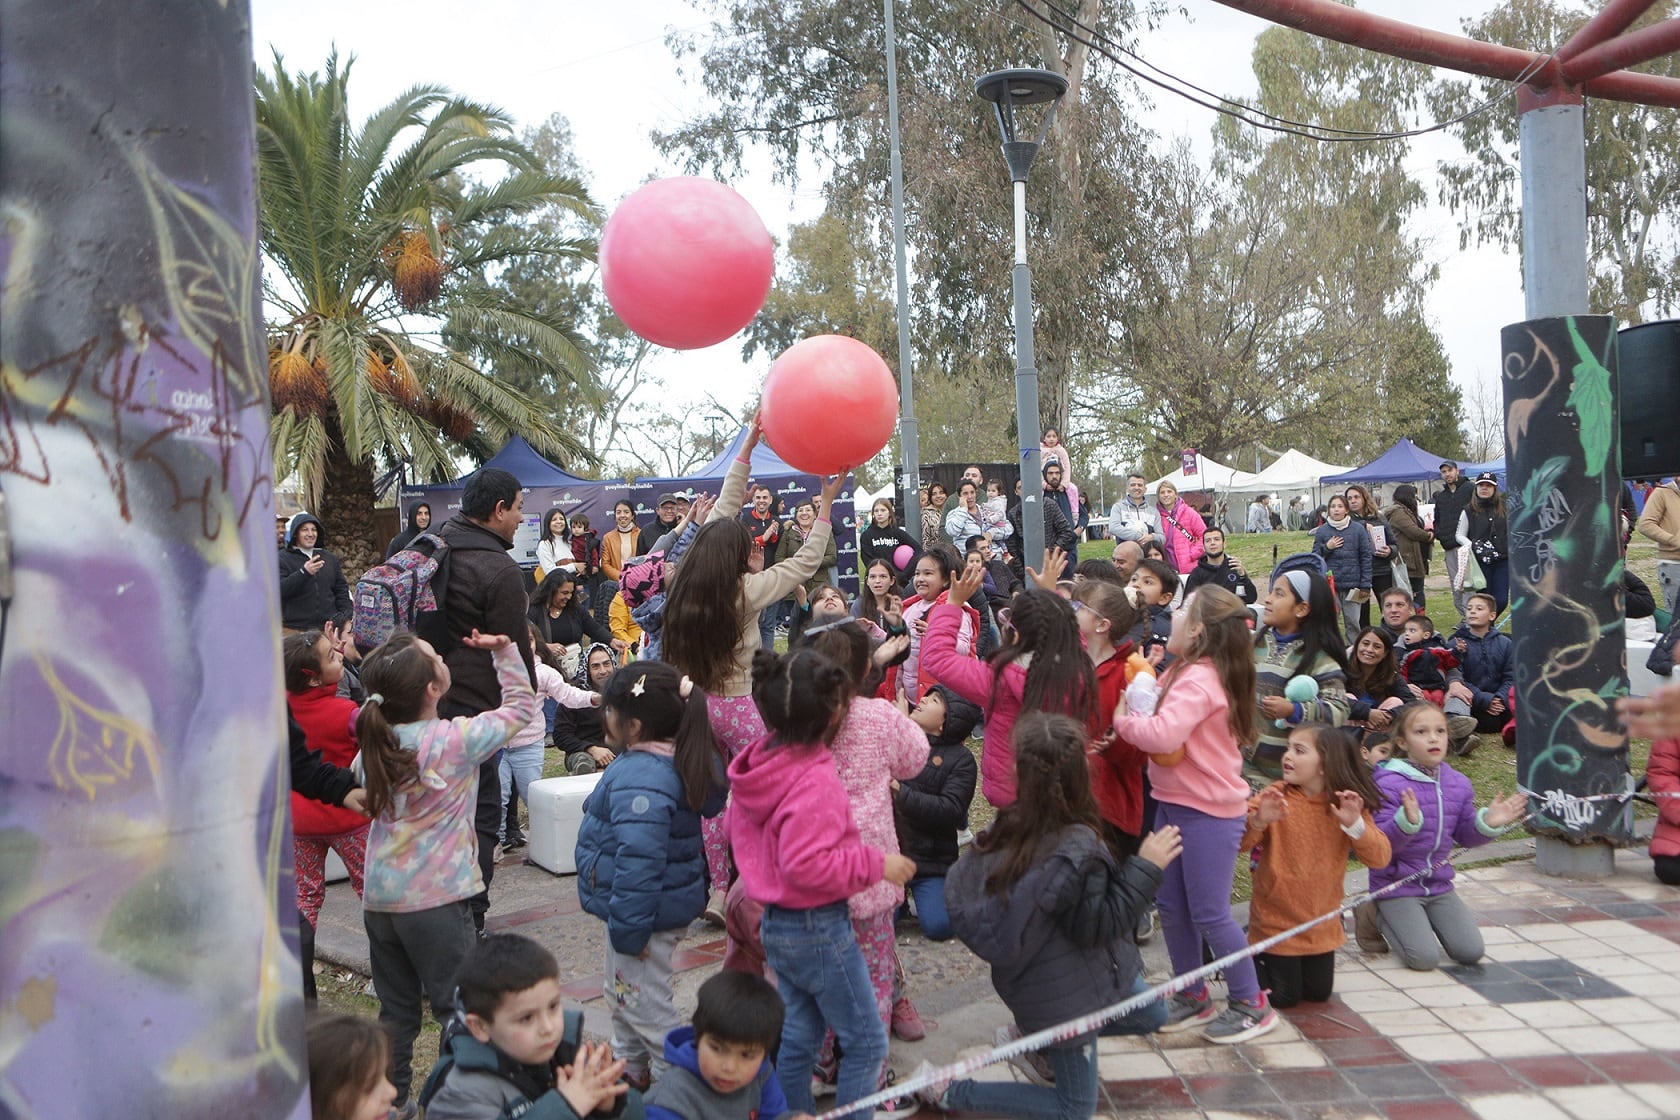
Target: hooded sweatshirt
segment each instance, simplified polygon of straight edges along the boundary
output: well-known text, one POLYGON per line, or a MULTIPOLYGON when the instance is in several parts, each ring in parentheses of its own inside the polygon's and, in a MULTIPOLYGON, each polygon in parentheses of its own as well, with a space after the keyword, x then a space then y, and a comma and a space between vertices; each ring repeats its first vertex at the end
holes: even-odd
MULTIPOLYGON (((615 756, 622 753, 607 743, 600 707, 563 707, 557 711, 553 734, 553 745, 567 756, 586 750, 592 746, 602 746, 613 750, 615 756)), ((579 659, 578 670, 573 682, 580 690, 594 691, 588 672, 589 658, 597 651, 605 651, 616 665, 617 655, 607 643, 595 642, 587 647, 579 659)))
POLYGON ((789 1109, 772 1062, 766 1058, 753 1078, 746 1084, 728 1093, 720 1093, 712 1088, 700 1074, 697 1044, 692 1026, 673 1029, 666 1037, 665 1056, 670 1068, 649 1091, 643 1101, 647 1120, 783 1120, 794 1115, 789 1109))
POLYGON ((927 762, 918 775, 902 781, 894 799, 899 848, 917 863, 917 878, 943 876, 959 857, 958 833, 967 820, 978 776, 976 764, 965 743, 982 716, 979 708, 947 688, 940 687, 946 703, 946 718, 938 736, 929 736, 927 762))
POLYGON ((417 514, 423 508, 430 514, 430 505, 425 502, 416 502, 409 510, 405 528, 393 537, 389 543, 385 552, 385 558, 388 559, 396 553, 409 545, 413 538, 426 531, 417 525, 417 514))
POLYGON ((339 559, 324 548, 325 534, 318 518, 307 512, 299 512, 288 524, 285 547, 278 556, 282 619, 283 628, 296 631, 319 629, 327 622, 347 622, 353 613, 348 586, 339 559), (308 523, 317 526, 317 536, 314 548, 307 552, 297 544, 297 535, 300 528, 308 523), (315 555, 323 559, 322 567, 312 575, 304 567, 315 555))
POLYGON ((753 741, 728 765, 731 797, 725 820, 746 896, 757 902, 797 910, 813 909, 846 899, 883 879, 885 853, 865 845, 853 820, 833 755, 825 746, 781 745, 773 735, 753 741))
POLYGON ((1011 736, 1025 690, 1027 657, 1011 662, 997 676, 991 665, 958 652, 957 644, 962 617, 961 608, 947 603, 933 608, 922 643, 922 664, 926 671, 946 686, 985 711, 985 733, 981 764, 982 791, 989 803, 999 808, 1015 802, 1017 791, 1011 736))

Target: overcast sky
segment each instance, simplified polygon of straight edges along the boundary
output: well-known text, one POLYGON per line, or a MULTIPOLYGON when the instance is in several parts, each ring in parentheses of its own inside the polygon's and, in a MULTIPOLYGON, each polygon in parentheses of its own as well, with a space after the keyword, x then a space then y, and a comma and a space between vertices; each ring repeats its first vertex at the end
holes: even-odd
MULTIPOLYGON (((676 172, 649 142, 649 131, 682 121, 703 94, 697 84, 685 83, 664 41, 667 30, 700 30, 706 20, 684 0, 621 0, 607 4, 576 0, 482 0, 468 8, 438 0, 252 0, 256 58, 265 67, 277 49, 294 69, 319 69, 332 45, 357 57, 351 87, 353 115, 360 120, 412 84, 435 83, 503 108, 525 126, 561 111, 573 126, 578 157, 591 176, 594 196, 609 207, 649 177, 676 172)), ((1490 250, 1459 252, 1456 221, 1444 209, 1434 207, 1413 225, 1443 270, 1427 304, 1461 386, 1494 379, 1499 365, 1499 329, 1524 317, 1517 256, 1490 250)), ((1254 38, 1267 24, 1208 0, 1181 0, 1190 18, 1176 14, 1142 39, 1137 53, 1155 65, 1226 95, 1250 95, 1255 88, 1249 61, 1254 38)), ((738 339, 703 351, 662 354, 653 367, 677 397, 697 399, 707 390, 730 402, 752 395, 768 363, 762 355, 751 368, 742 363, 738 339)), ((821 211, 817 182, 803 183, 797 195, 772 181, 761 159, 732 185, 752 203, 774 234, 821 211)), ((1495 7, 1492 0, 1367 0, 1362 8, 1457 33, 1460 19, 1495 7)), ((1214 113, 1159 92, 1145 119, 1161 136, 1189 135, 1204 152, 1214 113)), ((1435 196, 1435 163, 1459 151, 1451 139, 1429 136, 1415 142, 1407 165, 1435 196)), ((1008 190, 999 156, 999 191, 1008 190)))

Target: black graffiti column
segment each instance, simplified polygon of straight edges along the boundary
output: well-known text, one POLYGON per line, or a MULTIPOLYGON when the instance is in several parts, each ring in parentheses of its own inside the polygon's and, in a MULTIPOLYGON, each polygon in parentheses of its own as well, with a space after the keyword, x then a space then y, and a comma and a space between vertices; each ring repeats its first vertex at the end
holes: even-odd
POLYGON ((1628 743, 1614 712, 1614 700, 1627 691, 1620 535, 1617 523, 1620 493, 1615 327, 1612 317, 1583 315, 1535 319, 1502 330, 1507 456, 1511 631, 1515 645, 1518 776, 1531 795, 1542 870, 1578 873, 1609 872, 1612 848, 1629 842, 1631 819, 1616 801, 1584 799, 1627 790, 1628 743))

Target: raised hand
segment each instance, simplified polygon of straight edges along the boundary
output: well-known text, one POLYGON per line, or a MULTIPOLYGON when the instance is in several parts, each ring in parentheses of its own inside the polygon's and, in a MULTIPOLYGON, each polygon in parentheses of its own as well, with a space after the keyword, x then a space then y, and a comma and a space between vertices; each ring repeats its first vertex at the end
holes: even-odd
POLYGON ((1422 817, 1421 810, 1414 792, 1411 788, 1407 788, 1402 792, 1401 802, 1402 810, 1408 823, 1415 827, 1422 825, 1422 817))
POLYGON ((609 1045, 584 1042, 580 1047, 573 1064, 555 1069, 556 1089, 578 1116, 587 1116, 628 1091, 628 1084, 620 1080, 625 1068, 625 1061, 614 1059, 609 1045))
POLYGON ((1043 554, 1042 569, 1036 571, 1029 566, 1026 570, 1031 582, 1043 590, 1056 591, 1060 574, 1064 569, 1067 553, 1059 547, 1052 546, 1045 549, 1043 554))
POLYGON ((1362 817, 1364 809, 1364 800, 1358 793, 1350 790, 1341 790, 1334 794, 1331 804, 1332 811, 1342 826, 1353 829, 1362 817))
POLYGON ((1139 847, 1138 856, 1157 867, 1164 869, 1182 853, 1182 842, 1180 830, 1177 826, 1169 825, 1152 832, 1144 838, 1139 847))
POLYGON ((1525 795, 1517 792, 1489 803, 1485 813, 1485 821, 1490 827, 1503 828, 1522 819, 1526 812, 1527 803, 1525 795))
POLYGON ((1254 815, 1254 820, 1257 827, 1264 828, 1285 818, 1288 814, 1288 807, 1282 792, 1274 788, 1267 788, 1258 795, 1254 815))
POLYGON ((872 663, 879 668, 884 668, 903 653, 909 649, 910 637, 907 633, 889 637, 877 646, 872 656, 872 663))
POLYGON ((820 493, 820 504, 818 508, 819 516, 825 511, 832 510, 834 502, 843 487, 850 467, 843 467, 838 474, 825 480, 820 493))
POLYGON ((952 580, 948 592, 948 601, 953 604, 965 604, 983 588, 984 574, 982 570, 964 568, 961 575, 952 580))
POLYGON ((482 634, 475 628, 469 635, 460 639, 460 643, 471 648, 484 650, 493 652, 511 644, 511 640, 508 636, 492 634, 488 635, 482 634))

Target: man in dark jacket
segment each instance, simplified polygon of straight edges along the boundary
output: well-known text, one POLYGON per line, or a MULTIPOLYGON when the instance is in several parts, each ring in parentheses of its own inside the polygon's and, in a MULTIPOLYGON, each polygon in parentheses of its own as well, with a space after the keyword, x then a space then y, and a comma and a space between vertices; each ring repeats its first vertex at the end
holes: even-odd
POLYGON ((1462 619, 1465 609, 1465 591, 1458 587, 1457 575, 1461 561, 1463 541, 1459 540, 1456 534, 1460 518, 1473 496, 1473 487, 1464 480, 1456 462, 1448 460, 1440 464, 1441 487, 1434 496, 1433 526, 1436 540, 1443 547, 1449 586, 1457 588, 1452 593, 1455 608, 1462 619))
POLYGON ((278 555, 283 630, 289 633, 323 628, 328 621, 341 624, 351 619, 352 607, 348 586, 339 559, 325 548, 321 523, 312 513, 300 512, 288 523, 285 548, 278 555))
POLYGON ((1212 584, 1230 591, 1241 599, 1245 605, 1254 605, 1258 600, 1256 587, 1247 575, 1241 560, 1225 551, 1225 536, 1222 529, 1210 526, 1203 537, 1204 555, 1185 579, 1185 597, 1203 585, 1212 584))
MULTIPOLYGON (((446 561, 448 572, 442 597, 443 647, 438 649, 451 673, 451 687, 439 704, 439 717, 473 716, 502 706, 501 692, 490 652, 459 643, 475 630, 487 635, 507 635, 520 650, 535 689, 534 657, 529 638, 523 573, 508 553, 522 516, 523 500, 520 484, 511 473, 487 467, 469 477, 463 490, 461 508, 438 531, 450 549, 446 561)), ((478 840, 478 860, 486 889, 471 900, 475 925, 481 932, 488 905, 488 886, 492 879, 501 803, 501 786, 495 757, 480 765, 475 826, 478 840)))
MULTIPOLYGON (((1049 499, 1048 493, 1042 503, 1043 508, 1045 548, 1058 547, 1067 553, 1067 565, 1058 578, 1069 578, 1077 560, 1078 535, 1072 524, 1055 501, 1049 499)), ((1011 568, 1018 579, 1025 579, 1023 562, 1024 542, 1021 515, 1022 504, 1018 501, 1007 513, 1012 532, 1006 543, 1011 568)), ((1024 557, 1026 565, 1036 567, 1042 563, 1042 557, 1024 557)))

